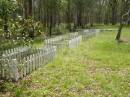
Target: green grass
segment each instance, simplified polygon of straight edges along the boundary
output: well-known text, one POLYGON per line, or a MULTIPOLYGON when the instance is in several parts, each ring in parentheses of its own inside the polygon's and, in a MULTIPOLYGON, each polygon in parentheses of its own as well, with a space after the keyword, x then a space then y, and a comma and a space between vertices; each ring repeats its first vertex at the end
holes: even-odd
POLYGON ((107 25, 101 24, 94 24, 93 28, 94 26, 94 28, 103 29, 117 29, 119 26, 119 24, 115 25, 110 25, 112 24, 107 25))
MULTIPOLYGON (((6 97, 130 97, 130 45, 126 43, 117 43, 115 40, 116 33, 114 32, 104 32, 93 38, 86 41, 83 41, 78 48, 72 49, 65 49, 57 55, 54 61, 34 72, 23 80, 20 81, 14 84, 6 82, 0 88, 4 88, 3 93, 3 94, 1 92, 1 96, 4 95, 6 97)), ((129 35, 128 30, 129 32, 128 28, 123 30, 123 35, 125 36, 129 35)))

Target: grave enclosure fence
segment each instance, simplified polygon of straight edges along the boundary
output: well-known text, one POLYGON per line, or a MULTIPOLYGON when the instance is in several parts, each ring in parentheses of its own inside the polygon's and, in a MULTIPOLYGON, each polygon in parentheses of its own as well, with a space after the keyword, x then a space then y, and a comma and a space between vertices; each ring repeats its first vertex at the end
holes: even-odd
POLYGON ((19 56, 19 58, 12 59, 15 57, 12 58, 12 56, 10 57, 2 57, 0 60, 0 78, 3 79, 18 81, 17 80, 24 77, 32 72, 38 68, 46 64, 52 60, 53 60, 54 57, 56 53, 56 47, 54 46, 48 46, 41 49, 39 49, 38 48, 37 53, 34 53, 30 55, 25 56, 21 57, 23 56, 19 56))
POLYGON ((46 39, 45 42, 45 46, 40 48, 35 49, 28 47, 20 47, 7 50, 3 52, 1 57, 0 60, 0 79, 4 79, 17 81, 21 78, 25 77, 26 76, 32 72, 38 69, 38 68, 43 66, 49 62, 51 62, 54 58, 56 54, 57 49, 61 49, 65 47, 72 48, 78 47, 82 40, 85 40, 96 35, 99 31, 100 30, 95 30, 91 29, 93 30, 85 30, 74 33, 71 33, 59 36, 52 38, 46 39))

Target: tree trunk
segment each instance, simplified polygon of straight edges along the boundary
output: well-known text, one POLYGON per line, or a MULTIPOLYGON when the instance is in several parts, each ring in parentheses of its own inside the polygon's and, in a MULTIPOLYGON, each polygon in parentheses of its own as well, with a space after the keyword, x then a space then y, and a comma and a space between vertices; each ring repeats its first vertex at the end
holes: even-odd
POLYGON ((130 17, 130 10, 128 10, 128 12, 122 16, 120 23, 120 25, 117 36, 116 35, 116 40, 119 41, 120 41, 121 33, 123 26, 123 24, 125 16, 128 16, 127 21, 126 21, 127 23, 130 17))
POLYGON ((4 16, 4 27, 3 25, 4 32, 6 32, 7 34, 8 30, 8 20, 6 16, 4 16))
POLYGON ((8 33, 9 35, 8 31, 9 33, 8 28, 8 18, 9 17, 5 16, 4 17, 3 29, 5 33, 6 38, 9 38, 9 36, 8 33))
POLYGON ((50 37, 52 35, 52 31, 53 19, 52 14, 50 16, 50 20, 49 29, 50 37))
POLYGON ((71 27, 71 10, 70 5, 71 7, 70 0, 68 0, 67 9, 66 15, 67 17, 67 28, 70 32, 72 30, 71 27))
POLYGON ((120 41, 121 33, 123 26, 123 24, 121 20, 120 26, 118 30, 118 32, 116 38, 117 41, 120 41))
POLYGON ((112 25, 115 25, 116 23, 116 17, 117 19, 116 12, 117 14, 116 6, 113 6, 112 11, 112 25))
POLYGON ((29 0, 28 5, 29 9, 28 7, 28 15, 31 16, 32 16, 32 0, 29 0))
POLYGON ((26 19, 30 17, 32 17, 32 0, 24 0, 24 16, 26 19))

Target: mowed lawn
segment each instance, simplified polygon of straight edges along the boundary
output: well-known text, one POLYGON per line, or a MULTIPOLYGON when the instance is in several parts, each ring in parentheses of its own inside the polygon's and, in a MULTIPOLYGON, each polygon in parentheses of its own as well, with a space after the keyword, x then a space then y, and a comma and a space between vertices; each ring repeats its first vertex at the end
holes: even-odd
MULTIPOLYGON (((120 44, 115 41, 116 32, 103 32, 98 35, 97 36, 90 39, 82 42, 78 48, 72 49, 64 49, 58 53, 54 61, 46 65, 40 69, 34 72, 23 80, 20 81, 14 84, 10 83, 5 83, 5 84, 1 86, 1 88, 5 88, 1 94, 1 96, 10 97, 130 97, 130 44, 126 43, 120 43, 120 44)), ((124 32, 123 36, 128 37, 130 38, 129 35, 129 31, 128 29, 123 31, 124 32)))

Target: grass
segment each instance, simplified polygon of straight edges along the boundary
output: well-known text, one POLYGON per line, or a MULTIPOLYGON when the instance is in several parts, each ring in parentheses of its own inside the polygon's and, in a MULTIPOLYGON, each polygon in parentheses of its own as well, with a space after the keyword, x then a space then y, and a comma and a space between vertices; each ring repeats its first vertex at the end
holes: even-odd
POLYGON ((94 24, 94 28, 103 29, 117 29, 119 26, 119 24, 115 25, 107 24, 109 25, 99 24, 94 24))
MULTIPOLYGON (((95 37, 86 41, 83 41, 78 48, 72 49, 65 49, 57 55, 54 61, 34 72, 23 80, 20 81, 14 84, 13 83, 5 82, 5 83, 1 85, 1 91, 3 87, 3 93, 1 93, 0 92, 1 96, 8 97, 130 97, 130 53, 129 55, 130 49, 130 45, 126 43, 122 43, 118 44, 114 39, 115 39, 116 33, 114 32, 103 32, 105 33, 101 33, 95 37)), ((130 30, 124 28, 123 33, 124 31, 123 36, 125 36, 130 35, 128 32, 130 30)))

